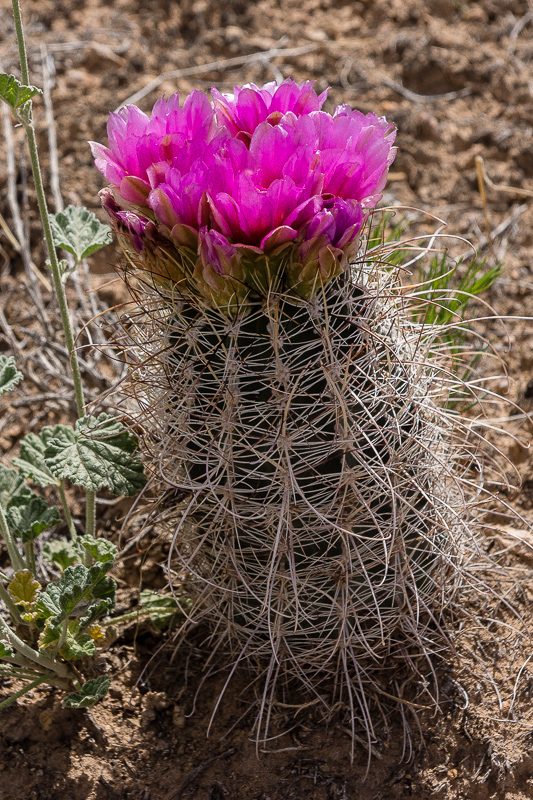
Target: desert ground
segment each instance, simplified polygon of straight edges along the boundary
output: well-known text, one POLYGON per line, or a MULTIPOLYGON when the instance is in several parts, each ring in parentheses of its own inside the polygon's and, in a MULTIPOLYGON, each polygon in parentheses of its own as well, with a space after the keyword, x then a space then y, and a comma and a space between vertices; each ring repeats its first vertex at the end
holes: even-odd
MULTIPOLYGON (((526 522, 493 514, 500 526, 522 530, 533 520, 533 457, 526 445, 533 428, 526 415, 533 407, 533 9, 528 0, 163 0, 23 0, 32 82, 49 88, 34 108, 50 204, 83 204, 104 219, 97 196, 104 180, 93 164, 87 140, 105 142, 107 115, 123 102, 135 102, 147 112, 160 95, 216 87, 228 91, 236 84, 284 79, 314 80, 319 91, 330 86, 327 111, 342 103, 386 117, 398 127, 398 151, 381 205, 406 207, 415 227, 425 228, 428 213, 447 223, 449 258, 470 254, 469 241, 488 265, 503 262, 503 273, 485 298, 494 313, 510 318, 505 329, 488 319, 484 331, 503 361, 495 389, 503 398, 491 411, 508 435, 494 433, 514 487, 502 488, 504 499, 526 522), (484 207, 476 170, 476 156, 482 157, 486 174, 484 207)), ((504 535, 486 541, 516 578, 513 597, 525 621, 520 634, 502 632, 488 642, 478 661, 485 673, 476 685, 475 660, 459 654, 440 667, 440 706, 422 714, 405 751, 401 712, 377 723, 378 736, 367 775, 368 749, 358 744, 351 760, 349 731, 333 719, 328 723, 308 715, 278 721, 291 731, 257 750, 247 714, 251 689, 245 674, 233 683, 206 737, 213 706, 224 677, 217 674, 204 683, 201 630, 176 651, 168 637, 131 625, 99 658, 98 669, 113 677, 109 696, 90 712, 64 709, 57 691, 42 686, 0 714, 0 800, 216 800, 395 800, 411 797, 421 800, 528 800, 533 794, 532 642, 527 639, 533 560, 526 546, 504 535)), ((60 335, 47 280, 32 183, 20 133, 6 117, 0 159, 0 213, 23 247, 0 230, 0 352, 14 354, 30 380, 0 405, 0 447, 6 464, 24 433, 40 425, 70 418, 73 394, 61 371, 62 352, 49 343, 60 335), (42 309, 35 309, 35 283, 42 309), (45 282, 27 264, 31 260, 45 282)), ((118 571, 120 613, 133 609, 141 588, 164 589, 167 540, 135 521, 123 529, 129 501, 99 504, 99 525, 124 548, 118 571)), ((129 299, 116 270, 124 259, 118 248, 110 245, 91 259, 91 271, 71 287, 71 302, 81 324, 129 299)), ((111 325, 105 316, 79 338, 89 395, 96 403, 121 370, 105 353, 111 325)), ((0 69, 18 74, 19 64, 10 2, 0 0, 0 69)))

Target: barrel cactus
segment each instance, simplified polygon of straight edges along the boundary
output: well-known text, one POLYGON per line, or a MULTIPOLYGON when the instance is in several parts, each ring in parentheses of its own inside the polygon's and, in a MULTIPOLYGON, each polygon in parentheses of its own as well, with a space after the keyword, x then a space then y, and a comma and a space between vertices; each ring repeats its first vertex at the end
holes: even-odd
POLYGON ((184 578, 195 602, 189 621, 208 623, 212 645, 231 668, 246 664, 262 675, 257 736, 265 738, 277 684, 287 702, 314 702, 325 708, 343 706, 371 732, 373 703, 385 698, 402 699, 395 679, 405 665, 418 674, 431 674, 429 654, 443 646, 440 621, 460 579, 465 542, 470 536, 460 475, 463 452, 445 401, 455 380, 447 351, 436 357, 436 329, 415 320, 397 273, 378 246, 369 246, 367 222, 381 195, 394 154, 394 130, 385 119, 339 106, 331 115, 321 110, 327 94, 317 95, 312 83, 236 87, 233 95, 191 93, 180 108, 177 95, 157 101, 150 117, 131 105, 111 116, 108 127, 109 148, 92 143, 96 164, 110 185, 101 192, 102 201, 126 257, 128 282, 135 280, 136 311, 126 322, 130 369, 129 389, 145 433, 145 455, 157 483, 185 493, 168 566, 184 578))

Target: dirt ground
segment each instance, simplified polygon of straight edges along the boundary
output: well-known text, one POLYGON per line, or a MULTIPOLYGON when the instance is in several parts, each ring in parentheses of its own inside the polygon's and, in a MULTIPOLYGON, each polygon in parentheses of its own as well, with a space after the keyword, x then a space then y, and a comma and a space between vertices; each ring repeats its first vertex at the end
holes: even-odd
MULTIPOLYGON (((482 156, 489 179, 496 185, 533 190, 533 4, 523 0, 233 0, 23 0, 32 78, 39 87, 48 74, 56 128, 60 183, 65 203, 81 203, 100 214, 97 194, 103 180, 92 164, 87 140, 104 141, 108 112, 153 82, 158 84, 136 102, 147 111, 160 94, 264 82, 281 76, 315 80, 318 90, 330 87, 327 111, 341 102, 386 116, 398 126, 398 150, 384 198, 386 204, 419 208, 448 222, 447 232, 470 241, 489 262, 504 261, 505 271, 487 299, 499 314, 519 317, 508 323, 506 338, 492 322, 486 327, 510 374, 494 385, 519 407, 493 412, 506 418, 505 429, 524 442, 533 431, 520 409, 533 412, 533 196, 486 185, 487 207, 484 212, 476 176, 475 157, 482 156)), ((461 656, 441 671, 441 710, 422 716, 411 754, 403 752, 401 714, 383 722, 367 778, 367 751, 358 745, 351 763, 349 733, 333 721, 328 725, 310 715, 295 720, 292 732, 270 742, 269 751, 257 753, 246 714, 250 692, 244 677, 232 685, 207 739, 206 732, 214 702, 225 676, 215 676, 202 686, 201 633, 175 654, 171 647, 150 660, 166 641, 133 626, 101 657, 97 668, 114 676, 109 696, 89 713, 63 709, 55 691, 42 687, 0 716, 0 800, 224 800, 304 800, 393 800, 410 797, 449 800, 528 800, 533 796, 532 713, 533 670, 527 638, 510 634, 486 645, 480 668, 491 673, 485 682, 461 676, 461 656)), ((0 232, 1 306, 16 340, 0 333, 4 353, 31 340, 32 321, 20 256, 4 233, 0 232)), ((122 612, 132 607, 140 588, 161 588, 166 583, 161 565, 165 544, 145 537, 130 547, 118 572, 122 612)), ((21 389, 0 427, 0 444, 7 460, 24 432, 68 414, 68 404, 43 410, 43 401, 25 399, 21 389)), ((504 496, 525 519, 533 522, 533 456, 513 438, 498 438, 499 447, 522 479, 522 488, 504 496)), ((489 545, 505 551, 505 562, 517 571, 520 587, 511 598, 526 618, 530 611, 533 560, 525 547, 505 538, 489 545)), ((110 247, 93 258, 91 279, 99 309, 126 298, 112 270, 120 255, 110 247)), ((30 231, 33 262, 42 266, 45 256, 37 234, 31 184, 25 189, 27 168, 15 129, 16 176, 24 226, 30 231)), ((18 63, 10 2, 0 0, 0 61, 2 70, 18 72, 18 63)), ((118 535, 126 504, 101 506, 100 524, 112 535, 118 535)), ((5 147, 0 154, 0 213, 13 226, 6 195, 10 171, 5 147)), ((99 361, 87 379, 94 400, 112 376, 99 361)), ((40 140, 46 150, 49 128, 40 99, 35 111, 40 140)), ((453 254, 468 253, 468 243, 460 239, 448 242, 453 254)), ((51 187, 53 162, 45 156, 45 182, 51 187)), ((95 309, 78 298, 82 319, 95 309)), ((59 374, 48 387, 52 393, 62 384, 59 374)))

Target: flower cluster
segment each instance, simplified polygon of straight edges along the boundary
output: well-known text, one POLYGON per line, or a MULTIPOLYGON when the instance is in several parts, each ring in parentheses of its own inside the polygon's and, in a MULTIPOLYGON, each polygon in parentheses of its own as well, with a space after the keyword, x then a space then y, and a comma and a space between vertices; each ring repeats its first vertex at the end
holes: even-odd
POLYGON ((111 116, 108 125, 109 148, 91 142, 96 165, 111 185, 101 193, 102 201, 126 253, 139 268, 149 271, 158 282, 170 282, 185 294, 200 295, 212 305, 233 310, 251 297, 265 296, 270 291, 288 290, 304 299, 345 269, 357 249, 358 236, 369 210, 377 204, 395 154, 394 131, 384 118, 338 106, 332 115, 321 110, 328 92, 317 95, 311 81, 298 84, 289 79, 278 85, 236 87, 233 96, 212 90, 212 102, 202 93, 194 90, 180 107, 178 94, 157 101, 150 117, 134 106, 126 106, 111 116))

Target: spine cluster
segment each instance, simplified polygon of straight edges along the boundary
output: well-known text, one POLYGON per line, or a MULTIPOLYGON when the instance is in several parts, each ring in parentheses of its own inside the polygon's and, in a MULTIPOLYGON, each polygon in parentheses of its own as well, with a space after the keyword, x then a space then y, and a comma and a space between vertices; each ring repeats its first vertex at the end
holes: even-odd
POLYGON ((261 709, 267 708, 276 682, 295 687, 294 678, 324 700, 349 702, 354 716, 371 728, 368 692, 380 692, 380 669, 418 663, 442 646, 438 622, 460 579, 463 552, 469 535, 464 496, 456 467, 465 450, 448 444, 455 419, 442 409, 451 381, 447 368, 430 356, 433 332, 413 323, 393 272, 363 262, 331 283, 310 302, 298 302, 276 293, 246 316, 230 320, 217 310, 154 294, 145 303, 145 312, 130 329, 135 357, 130 378, 147 430, 154 471, 166 485, 187 493, 176 527, 170 561, 175 572, 188 575, 195 602, 191 619, 206 621, 221 652, 232 650, 233 663, 254 662, 265 672, 261 709))

